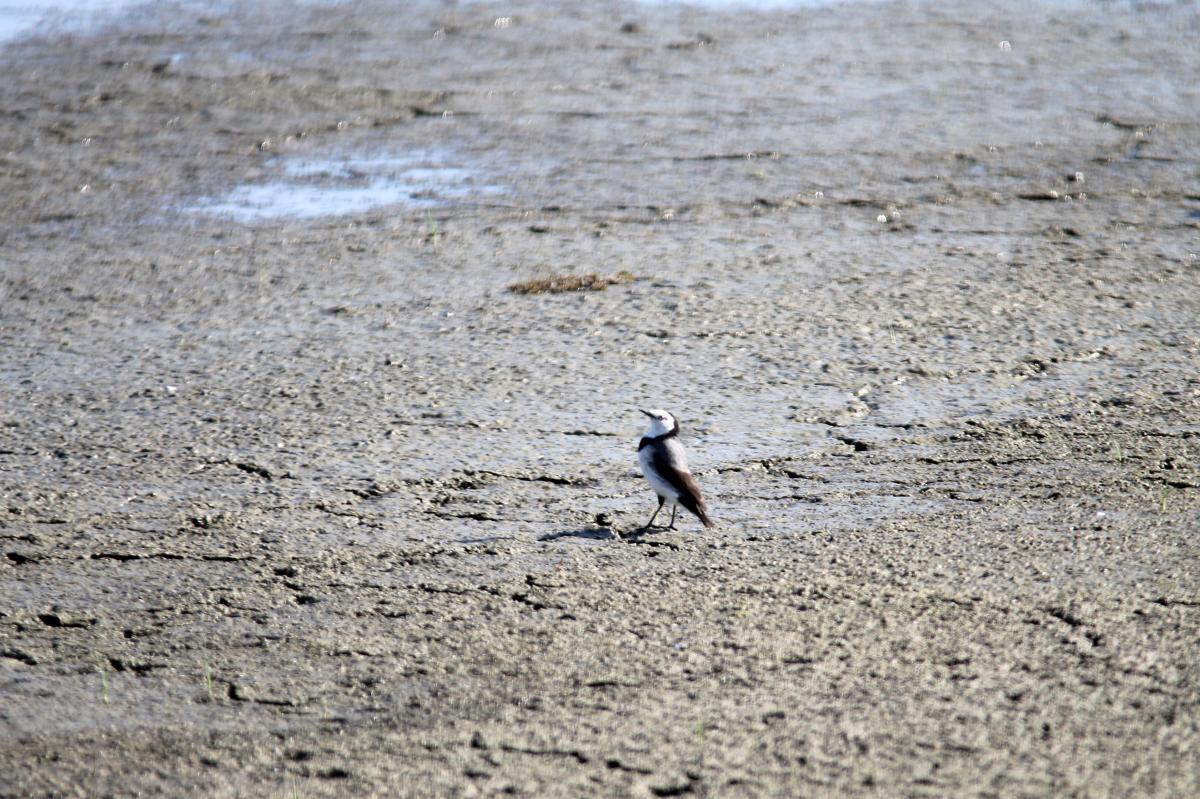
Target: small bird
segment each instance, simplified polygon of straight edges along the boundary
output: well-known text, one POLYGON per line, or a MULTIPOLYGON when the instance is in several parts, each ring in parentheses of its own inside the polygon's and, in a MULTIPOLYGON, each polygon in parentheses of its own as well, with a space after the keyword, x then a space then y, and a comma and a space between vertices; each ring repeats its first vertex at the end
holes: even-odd
POLYGON ((670 502, 672 506, 671 520, 667 529, 675 529, 675 517, 679 504, 697 516, 706 528, 716 527, 710 518, 699 487, 688 468, 685 451, 678 437, 680 428, 677 421, 669 412, 659 409, 640 411, 650 418, 649 429, 638 445, 638 457, 644 476, 658 496, 658 507, 643 530, 649 530, 665 503, 670 502))

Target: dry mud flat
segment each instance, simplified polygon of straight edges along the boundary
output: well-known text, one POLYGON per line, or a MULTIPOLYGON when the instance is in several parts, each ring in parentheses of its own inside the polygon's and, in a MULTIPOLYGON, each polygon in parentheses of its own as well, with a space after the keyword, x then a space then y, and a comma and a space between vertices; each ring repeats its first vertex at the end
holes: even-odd
POLYGON ((115 31, 23 41, 0 50, 0 768, 1 795, 630 795, 1179 796, 1200 794, 1199 262, 1200 25, 1195 4, 1070 6, 887 4, 729 14, 661 5, 362 5, 242 11, 150 10, 115 31), (619 543, 653 508, 633 466, 642 404, 675 410, 720 529, 703 533, 695 523, 619 543), (406 160, 437 161, 410 202, 340 216, 232 218, 197 211, 282 181, 332 193, 390 186, 370 169, 406 160), (599 291, 517 295, 506 285, 561 273, 615 275, 637 276, 599 291))

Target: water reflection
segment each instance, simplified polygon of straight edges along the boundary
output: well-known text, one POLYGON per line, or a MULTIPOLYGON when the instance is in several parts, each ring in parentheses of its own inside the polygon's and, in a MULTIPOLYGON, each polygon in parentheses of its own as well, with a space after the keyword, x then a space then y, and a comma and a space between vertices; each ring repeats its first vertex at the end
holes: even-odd
POLYGON ((438 206, 471 198, 505 193, 504 187, 488 183, 477 170, 464 165, 463 160, 447 150, 419 150, 400 154, 391 153, 357 157, 320 159, 277 159, 267 164, 278 169, 280 178, 266 182, 239 185, 221 197, 203 199, 189 210, 210 215, 226 216, 244 222, 283 218, 305 219, 323 216, 339 216, 360 213, 382 206, 397 205, 420 208, 438 206))

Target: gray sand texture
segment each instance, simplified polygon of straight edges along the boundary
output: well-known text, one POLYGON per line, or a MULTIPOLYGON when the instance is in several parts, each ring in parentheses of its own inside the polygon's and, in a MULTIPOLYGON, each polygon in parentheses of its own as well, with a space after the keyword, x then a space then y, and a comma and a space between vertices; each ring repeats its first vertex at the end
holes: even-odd
POLYGON ((1196 2, 870 2, 835 4, 364 3, 149 5, 96 30, 46 28, 0 47, 0 797, 205 796, 1183 797, 1200 795, 1200 13, 1196 2), (636 533, 657 504, 636 467, 647 407, 673 411, 717 529, 682 514, 677 530, 636 533), (574 291, 512 291, 594 273, 574 291))

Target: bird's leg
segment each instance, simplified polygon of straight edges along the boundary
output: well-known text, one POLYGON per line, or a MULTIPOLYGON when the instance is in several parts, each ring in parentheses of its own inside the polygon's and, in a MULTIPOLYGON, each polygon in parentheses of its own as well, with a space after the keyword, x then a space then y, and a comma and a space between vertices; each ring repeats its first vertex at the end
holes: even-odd
POLYGON ((645 526, 641 528, 641 531, 646 531, 652 529, 653 523, 658 514, 661 510, 666 499, 660 496, 658 498, 658 506, 650 519, 645 526))
POLYGON ((676 530, 675 522, 678 504, 673 505, 671 519, 667 529, 672 530, 676 530))

